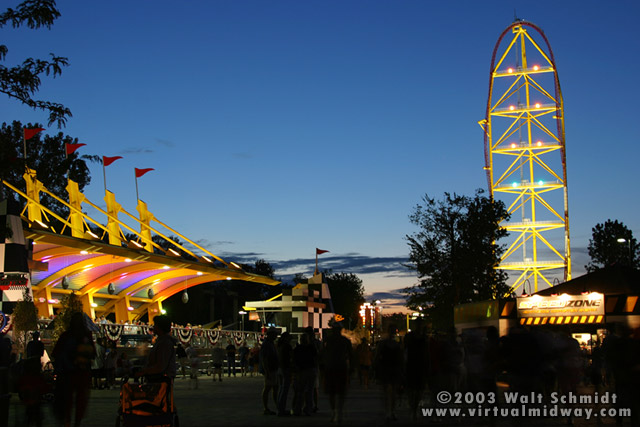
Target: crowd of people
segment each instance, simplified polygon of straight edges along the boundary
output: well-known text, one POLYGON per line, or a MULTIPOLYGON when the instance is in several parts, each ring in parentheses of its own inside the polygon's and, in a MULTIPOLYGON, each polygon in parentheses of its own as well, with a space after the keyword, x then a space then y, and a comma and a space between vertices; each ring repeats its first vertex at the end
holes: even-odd
MULTIPOLYGON (((243 341, 237 348, 232 340, 219 339, 209 354, 188 344, 177 343, 170 333, 172 325, 167 316, 156 316, 153 321, 155 338, 144 367, 134 370, 126 351, 119 351, 114 343, 100 338, 93 340, 81 313, 74 313, 68 328, 58 339, 51 353, 56 378, 54 406, 62 425, 79 425, 85 413, 91 388, 114 387, 116 377, 175 378, 178 373, 190 378, 190 388, 198 389, 198 376, 202 369, 207 369, 215 381, 223 381, 225 366, 227 376, 263 376, 262 407, 264 415, 291 416, 313 416, 318 410, 318 399, 321 389, 327 394, 333 422, 341 422, 345 412, 345 399, 353 373, 365 391, 377 384, 383 397, 385 418, 389 423, 397 419, 396 410, 400 397, 408 404, 413 418, 417 419, 421 407, 437 405, 435 394, 441 391, 498 393, 500 381, 512 391, 549 396, 552 392, 577 393, 580 385, 591 385, 598 393, 609 389, 618 395, 617 408, 631 408, 636 417, 640 409, 633 394, 640 381, 640 333, 618 325, 603 341, 582 348, 567 330, 515 327, 502 338, 495 327, 458 334, 454 328, 447 333, 432 333, 421 324, 401 338, 393 325, 375 344, 364 337, 355 345, 343 332, 340 324, 336 322, 321 342, 311 327, 297 336, 271 328, 267 330, 262 343, 256 342, 250 347, 243 341)), ((52 384, 44 377, 41 362, 45 349, 36 331, 26 348, 27 355, 18 385, 20 394, 27 409, 27 425, 40 425, 40 396, 53 390, 52 384)))
POLYGON ((446 333, 433 333, 419 323, 416 328, 402 337, 398 337, 396 327, 391 325, 377 344, 370 343, 365 337, 355 346, 342 334, 338 323, 321 343, 310 330, 299 336, 299 342, 293 347, 290 334, 269 330, 259 354, 260 371, 264 377, 262 399, 264 415, 312 415, 317 409, 317 391, 321 384, 328 396, 332 421, 341 421, 344 413, 345 397, 353 373, 366 391, 375 381, 383 397, 385 418, 389 423, 397 419, 396 410, 400 398, 407 403, 414 421, 421 415, 420 408, 438 406, 436 395, 439 391, 496 393, 495 405, 506 404, 498 391, 507 390, 526 394, 535 393, 548 399, 555 392, 562 395, 577 394, 587 386, 598 392, 611 391, 617 394, 616 408, 632 408, 632 417, 638 417, 639 405, 633 394, 640 381, 640 329, 634 332, 618 324, 604 340, 581 347, 567 329, 527 329, 521 326, 513 327, 506 336, 500 337, 495 326, 484 330, 473 330, 460 334, 453 328, 446 333), (272 398, 275 411, 269 406, 272 398))

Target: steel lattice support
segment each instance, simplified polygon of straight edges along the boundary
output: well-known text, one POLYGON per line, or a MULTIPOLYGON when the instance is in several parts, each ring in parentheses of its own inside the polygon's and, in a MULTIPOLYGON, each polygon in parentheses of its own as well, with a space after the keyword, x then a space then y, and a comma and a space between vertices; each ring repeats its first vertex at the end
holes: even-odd
POLYGON ((511 292, 529 282, 529 292, 538 290, 539 285, 545 283, 551 287, 554 283, 553 277, 563 268, 565 281, 571 277, 567 182, 563 102, 553 53, 546 37, 538 27, 528 22, 516 21, 501 34, 494 48, 491 64, 489 92, 485 119, 479 122, 484 130, 486 171, 491 197, 505 202, 512 217, 503 223, 511 239, 498 268, 506 270, 516 277, 511 292))

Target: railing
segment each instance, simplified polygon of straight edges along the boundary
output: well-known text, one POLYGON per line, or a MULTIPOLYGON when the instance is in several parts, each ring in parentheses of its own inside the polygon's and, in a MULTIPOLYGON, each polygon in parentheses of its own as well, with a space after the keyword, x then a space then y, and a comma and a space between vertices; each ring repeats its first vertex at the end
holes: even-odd
MULTIPOLYGON (((228 341, 239 347, 244 342, 250 345, 263 342, 263 337, 262 333, 251 331, 226 330, 183 327, 173 327, 171 333, 177 342, 192 345, 199 348, 212 348, 221 341, 224 345, 228 341)), ((136 347, 144 343, 151 343, 153 336, 153 328, 148 325, 103 323, 96 323, 88 325, 96 337, 104 337, 122 347, 136 347)), ((51 341, 53 337, 51 325, 52 320, 42 318, 37 327, 43 341, 51 341)))

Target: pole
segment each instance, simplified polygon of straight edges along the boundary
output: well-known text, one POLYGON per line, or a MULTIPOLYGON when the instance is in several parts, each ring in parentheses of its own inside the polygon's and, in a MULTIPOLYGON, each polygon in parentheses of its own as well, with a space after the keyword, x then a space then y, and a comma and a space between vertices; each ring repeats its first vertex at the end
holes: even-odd
POLYGON ((26 144, 26 138, 24 128, 23 129, 23 151, 25 163, 26 164, 27 157, 26 144))
POLYGON ((136 199, 139 200, 138 187, 137 175, 136 177, 135 175, 135 171, 134 169, 134 174, 136 186, 136 199))
POLYGON ((107 190, 106 177, 106 169, 104 165, 104 160, 103 162, 103 175, 104 183, 105 195, 107 190))
MULTIPOLYGON (((62 145, 64 145, 65 157, 65 161, 67 161, 68 160, 67 147, 66 143, 62 145)), ((69 179, 70 171, 70 164, 69 167, 67 170, 67 179, 69 179)))
POLYGON ((314 275, 317 275, 318 273, 318 252, 316 248, 315 263, 315 271, 314 275))

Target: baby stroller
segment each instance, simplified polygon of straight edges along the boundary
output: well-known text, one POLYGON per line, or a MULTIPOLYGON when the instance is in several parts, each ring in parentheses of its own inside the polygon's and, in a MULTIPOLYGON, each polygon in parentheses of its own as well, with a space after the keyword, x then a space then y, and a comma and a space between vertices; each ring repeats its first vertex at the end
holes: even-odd
POLYGON ((171 378, 166 376, 152 378, 148 377, 146 382, 140 384, 128 382, 128 378, 123 379, 120 395, 118 415, 116 419, 116 427, 144 427, 148 426, 161 427, 179 427, 178 417, 174 403, 173 388, 173 382, 171 378))

